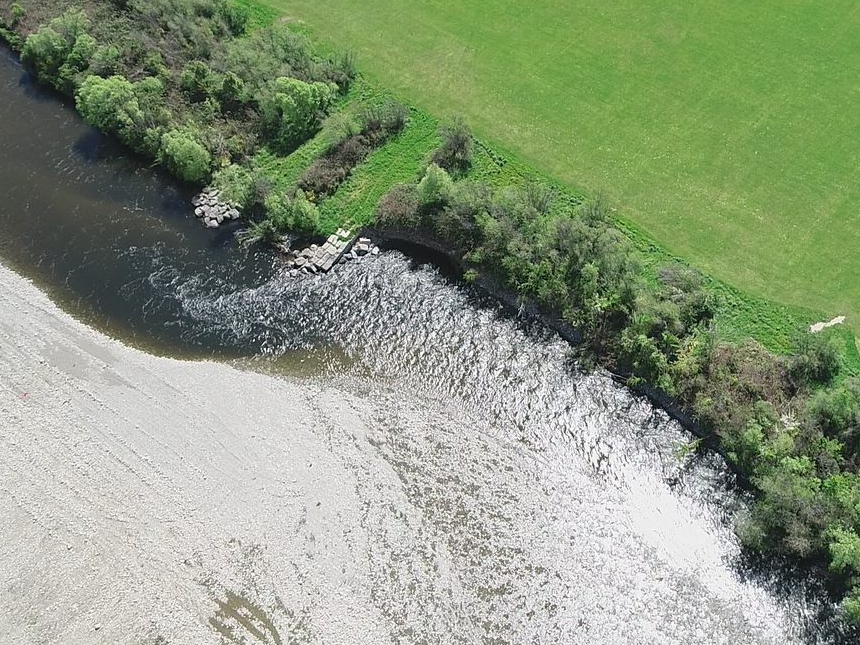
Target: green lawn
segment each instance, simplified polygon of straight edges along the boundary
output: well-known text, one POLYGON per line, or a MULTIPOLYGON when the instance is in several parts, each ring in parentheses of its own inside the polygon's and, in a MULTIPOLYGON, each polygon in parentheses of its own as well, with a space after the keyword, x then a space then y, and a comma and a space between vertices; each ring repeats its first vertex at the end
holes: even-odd
POLYGON ((743 290, 783 303, 815 309, 825 315, 848 314, 860 331, 860 253, 860 10, 858 3, 845 0, 727 0, 655 1, 551 0, 441 1, 263 0, 290 17, 305 21, 319 39, 356 50, 359 67, 370 79, 439 116, 455 111, 465 115, 479 137, 570 185, 590 193, 603 191, 623 216, 651 234, 670 251, 743 290))

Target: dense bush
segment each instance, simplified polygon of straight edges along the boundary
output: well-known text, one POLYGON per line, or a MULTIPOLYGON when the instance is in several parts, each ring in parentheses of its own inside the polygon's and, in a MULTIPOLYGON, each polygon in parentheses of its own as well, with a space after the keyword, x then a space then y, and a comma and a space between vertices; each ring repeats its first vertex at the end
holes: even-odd
POLYGON ((330 59, 323 59, 316 56, 312 47, 306 37, 289 29, 288 25, 279 23, 267 29, 257 31, 244 38, 232 40, 223 54, 218 57, 216 67, 220 69, 231 70, 238 74, 253 93, 263 93, 272 80, 281 77, 291 77, 310 83, 316 82, 333 83, 344 91, 355 76, 354 64, 351 56, 345 55, 330 59))
POLYGON ((238 75, 232 72, 227 72, 221 80, 220 85, 216 91, 216 96, 221 106, 222 111, 229 113, 237 112, 247 100, 244 83, 238 75))
POLYGON ((837 439, 844 444, 847 453, 855 460, 860 452, 860 377, 847 378, 844 384, 831 389, 818 392, 810 399, 808 407, 809 421, 826 436, 837 439))
POLYGON ((831 338, 819 334, 805 336, 790 361, 789 371, 798 387, 819 384, 826 385, 835 377, 839 370, 839 351, 835 343, 831 338))
POLYGON ((369 106, 364 112, 361 118, 363 123, 362 132, 376 142, 380 142, 386 138, 401 131, 406 124, 409 116, 409 110, 403 105, 395 101, 388 101, 382 104, 369 106))
POLYGON ((246 6, 225 0, 218 5, 218 11, 232 35, 239 36, 245 33, 250 19, 250 10, 246 6))

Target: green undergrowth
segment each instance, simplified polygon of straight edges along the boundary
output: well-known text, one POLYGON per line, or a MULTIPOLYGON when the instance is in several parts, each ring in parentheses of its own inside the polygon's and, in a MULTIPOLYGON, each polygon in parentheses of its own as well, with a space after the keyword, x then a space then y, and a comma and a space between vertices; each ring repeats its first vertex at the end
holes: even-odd
POLYGON ((269 6, 261 4, 252 0, 231 0, 233 4, 243 7, 248 11, 249 15, 247 28, 249 32, 254 30, 271 26, 280 16, 280 12, 269 6))
POLYGON ((438 122, 423 112, 412 110, 409 121, 404 131, 373 152, 356 170, 332 197, 323 201, 320 206, 320 225, 323 233, 331 233, 341 225, 353 229, 372 223, 376 205, 380 199, 394 184, 414 179, 424 166, 427 155, 438 143, 438 122))

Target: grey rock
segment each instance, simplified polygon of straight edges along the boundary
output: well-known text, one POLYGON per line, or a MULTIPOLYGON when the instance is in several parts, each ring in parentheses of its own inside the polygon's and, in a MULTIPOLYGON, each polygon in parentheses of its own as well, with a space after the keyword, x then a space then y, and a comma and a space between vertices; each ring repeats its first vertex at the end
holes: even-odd
POLYGON ((218 228, 219 224, 216 219, 210 219, 206 221, 206 226, 210 228, 218 228))

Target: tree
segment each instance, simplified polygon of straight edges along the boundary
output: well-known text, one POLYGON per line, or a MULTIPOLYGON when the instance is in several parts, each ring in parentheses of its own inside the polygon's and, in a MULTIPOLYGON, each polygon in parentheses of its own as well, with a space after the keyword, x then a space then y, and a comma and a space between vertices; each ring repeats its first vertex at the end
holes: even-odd
POLYGON ((456 116, 441 128, 442 145, 433 152, 432 162, 450 172, 464 172, 469 168, 472 162, 473 150, 473 140, 471 132, 462 117, 456 116))
POLYGON ((436 164, 430 164, 427 168, 423 177, 418 185, 418 197, 421 204, 425 206, 436 205, 446 201, 452 191, 453 183, 447 172, 436 164))
POLYGON ((107 79, 92 75, 85 80, 78 92, 76 98, 77 109, 87 123, 107 133, 115 135, 133 147, 140 143, 144 127, 144 114, 140 107, 132 83, 122 76, 112 76, 107 79))
POLYGON ((89 61, 96 49, 96 41, 85 32, 89 25, 85 14, 81 10, 71 9, 28 37, 22 51, 22 61, 34 70, 39 80, 49 84, 61 91, 71 93, 77 83, 78 77, 89 65, 89 61))
POLYGON ((218 11, 233 36, 240 36, 245 33, 250 17, 251 12, 249 8, 226 0, 218 5, 218 11))
POLYGON ((217 98, 224 112, 231 112, 239 109, 245 99, 244 81, 233 72, 227 72, 224 76, 220 86, 216 92, 217 98))
POLYGON ((331 87, 323 83, 306 83, 297 79, 281 77, 275 80, 269 93, 262 103, 263 121, 274 148, 280 153, 288 153, 304 141, 319 127, 320 121, 331 102, 335 92, 331 87))
POLYGON ((846 597, 843 601, 842 606, 847 622, 851 623, 855 625, 860 625, 860 586, 854 586, 850 593, 846 597))
POLYGON ((180 80, 180 87, 192 101, 201 102, 212 95, 214 83, 211 71, 207 64, 198 60, 187 63, 183 69, 180 80))
POLYGON ((193 182, 200 181, 208 175, 211 165, 211 156, 204 146, 199 143, 191 132, 187 130, 172 129, 162 135, 160 157, 160 161, 174 174, 182 180, 193 182))
POLYGON ((829 550, 831 558, 830 568, 835 571, 855 575, 860 573, 860 538, 855 531, 837 525, 829 531, 829 550))
POLYGON ((833 380, 840 368, 839 359, 839 349, 833 339, 821 334, 805 336, 800 343, 797 352, 790 360, 790 372, 797 385, 826 384, 833 380))

